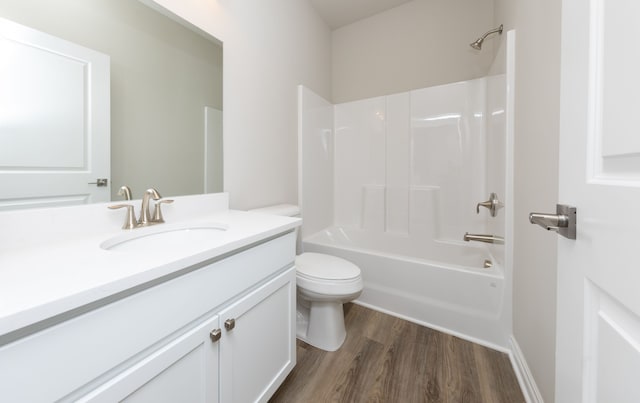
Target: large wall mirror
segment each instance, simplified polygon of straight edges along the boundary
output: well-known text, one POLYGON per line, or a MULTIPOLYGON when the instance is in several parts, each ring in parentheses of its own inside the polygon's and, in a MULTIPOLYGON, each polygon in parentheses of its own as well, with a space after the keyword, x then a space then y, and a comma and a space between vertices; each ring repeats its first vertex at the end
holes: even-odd
MULTIPOLYGON (((164 196, 222 192, 222 46, 219 41, 163 14, 140 1, 128 0, 0 0, 0 17, 55 37, 108 55, 110 67, 110 188, 108 199, 119 199, 117 192, 121 185, 130 186, 134 198, 140 198, 145 188, 154 187, 164 196)), ((2 127, 2 116, 0 112, 0 141, 4 141, 3 147, 11 146, 9 129, 2 127)), ((55 153, 55 146, 38 152, 55 153)))

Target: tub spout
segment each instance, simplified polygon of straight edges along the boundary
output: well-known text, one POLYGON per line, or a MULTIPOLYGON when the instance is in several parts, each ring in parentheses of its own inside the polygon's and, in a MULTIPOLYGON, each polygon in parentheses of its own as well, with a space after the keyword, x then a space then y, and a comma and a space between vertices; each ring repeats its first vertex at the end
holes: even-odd
POLYGON ((471 234, 467 232, 462 239, 465 241, 475 241, 496 244, 504 244, 504 238, 500 236, 493 235, 479 234, 471 234))

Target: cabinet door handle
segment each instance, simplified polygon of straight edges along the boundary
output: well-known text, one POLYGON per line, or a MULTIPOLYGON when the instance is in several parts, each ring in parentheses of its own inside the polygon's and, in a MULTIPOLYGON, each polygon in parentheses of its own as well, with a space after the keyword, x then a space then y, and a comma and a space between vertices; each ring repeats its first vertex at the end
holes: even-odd
POLYGON ((218 328, 213 330, 210 333, 210 337, 212 341, 213 342, 217 342, 221 337, 221 329, 218 328))
POLYGON ((233 329, 234 329, 235 325, 235 319, 227 319, 224 323, 225 328, 228 332, 229 331, 233 329))

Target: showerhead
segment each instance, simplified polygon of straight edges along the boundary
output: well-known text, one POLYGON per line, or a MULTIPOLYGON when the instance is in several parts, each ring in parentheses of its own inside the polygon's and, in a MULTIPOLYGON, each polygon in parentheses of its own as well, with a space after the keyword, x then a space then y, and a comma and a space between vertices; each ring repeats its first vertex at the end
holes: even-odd
POLYGON ((487 32, 475 41, 469 45, 474 49, 479 50, 481 50, 483 41, 487 38, 486 37, 490 35, 495 33, 502 34, 503 30, 503 26, 502 23, 499 27, 494 29, 487 32))

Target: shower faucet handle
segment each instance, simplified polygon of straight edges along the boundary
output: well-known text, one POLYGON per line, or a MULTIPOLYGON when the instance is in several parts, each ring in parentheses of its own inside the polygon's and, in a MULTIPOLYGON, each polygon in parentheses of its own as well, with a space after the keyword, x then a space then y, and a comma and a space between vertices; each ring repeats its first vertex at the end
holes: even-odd
POLYGON ((491 217, 496 217, 499 209, 503 207, 503 203, 499 201, 497 194, 492 192, 489 197, 489 200, 483 202, 477 203, 476 210, 477 214, 481 213, 480 212, 480 206, 487 208, 490 212, 491 217))

